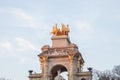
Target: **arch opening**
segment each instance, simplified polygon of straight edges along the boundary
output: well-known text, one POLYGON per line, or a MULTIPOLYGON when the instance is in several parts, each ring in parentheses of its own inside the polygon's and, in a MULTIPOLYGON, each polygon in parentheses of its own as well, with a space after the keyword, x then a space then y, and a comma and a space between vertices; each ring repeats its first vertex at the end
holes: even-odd
POLYGON ((54 66, 51 70, 51 80, 55 80, 55 76, 56 78, 59 74, 58 71, 60 71, 60 77, 61 75, 64 79, 65 77, 65 80, 68 80, 66 76, 68 71, 66 67, 62 65, 58 65, 54 66))
POLYGON ((80 79, 83 80, 87 80, 84 78, 80 79))

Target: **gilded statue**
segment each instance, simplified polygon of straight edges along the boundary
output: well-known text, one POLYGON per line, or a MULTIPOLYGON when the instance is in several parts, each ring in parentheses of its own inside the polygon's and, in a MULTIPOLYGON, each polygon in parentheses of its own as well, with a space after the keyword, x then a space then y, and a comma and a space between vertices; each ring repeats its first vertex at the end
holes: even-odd
POLYGON ((67 35, 68 35, 69 31, 70 33, 69 26, 70 25, 64 26, 66 25, 62 24, 61 23, 62 29, 58 28, 57 25, 58 24, 54 25, 52 30, 51 33, 56 36, 67 35))

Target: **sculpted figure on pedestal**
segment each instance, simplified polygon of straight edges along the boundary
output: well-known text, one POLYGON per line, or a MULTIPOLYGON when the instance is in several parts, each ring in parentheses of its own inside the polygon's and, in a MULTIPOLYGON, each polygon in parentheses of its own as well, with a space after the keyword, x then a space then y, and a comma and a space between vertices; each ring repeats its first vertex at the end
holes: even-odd
POLYGON ((55 78, 54 80, 65 80, 60 74, 61 71, 59 69, 57 72, 58 74, 55 78))
POLYGON ((57 26, 57 25, 58 24, 54 25, 52 30, 51 33, 52 34, 56 36, 67 35, 68 35, 69 31, 70 33, 69 26, 70 25, 65 26, 67 25, 61 24, 62 28, 63 29, 59 29, 57 26))

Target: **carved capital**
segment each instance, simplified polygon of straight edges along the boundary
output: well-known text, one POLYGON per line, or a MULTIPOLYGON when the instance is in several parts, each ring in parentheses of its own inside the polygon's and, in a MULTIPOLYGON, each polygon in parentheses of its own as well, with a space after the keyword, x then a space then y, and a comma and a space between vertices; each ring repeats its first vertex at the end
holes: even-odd
POLYGON ((48 57, 46 56, 42 58, 44 59, 42 60, 47 61, 48 59, 48 57))
POLYGON ((45 62, 49 59, 48 58, 47 56, 43 56, 39 58, 41 62, 45 62))
POLYGON ((73 60, 74 59, 74 55, 72 54, 70 55, 68 55, 69 60, 73 60))

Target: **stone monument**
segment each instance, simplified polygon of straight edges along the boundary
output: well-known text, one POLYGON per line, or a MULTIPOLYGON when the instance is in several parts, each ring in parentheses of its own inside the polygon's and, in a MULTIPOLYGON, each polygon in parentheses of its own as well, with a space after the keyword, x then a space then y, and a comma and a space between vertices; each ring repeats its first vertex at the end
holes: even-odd
POLYGON ((42 70, 42 72, 40 73, 32 73, 31 69, 29 72, 29 80, 66 80, 59 74, 65 71, 69 72, 68 73, 68 80, 92 80, 92 68, 89 68, 88 71, 83 71, 84 60, 81 53, 80 53, 76 44, 72 43, 71 42, 69 36, 69 31, 70 33, 69 26, 67 25, 62 24, 62 29, 59 29, 57 25, 53 26, 52 32, 50 33, 54 35, 51 38, 52 42, 52 46, 51 47, 48 45, 44 45, 41 49, 42 52, 38 55, 40 63, 42 70))

